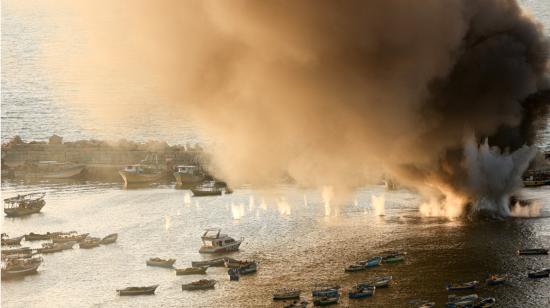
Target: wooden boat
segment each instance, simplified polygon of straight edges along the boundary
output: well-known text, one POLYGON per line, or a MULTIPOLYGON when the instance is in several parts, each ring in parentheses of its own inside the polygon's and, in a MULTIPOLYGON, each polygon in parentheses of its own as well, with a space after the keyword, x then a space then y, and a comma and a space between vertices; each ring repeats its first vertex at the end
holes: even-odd
POLYGON ((359 264, 351 264, 345 268, 345 272, 356 272, 365 270, 367 268, 363 265, 359 264))
POLYGON ((149 266, 163 267, 168 268, 172 268, 174 263, 177 261, 174 259, 163 259, 156 257, 155 258, 151 258, 145 262, 149 266))
POLYGON ((204 180, 205 176, 204 172, 198 166, 192 165, 179 165, 175 167, 175 171, 173 174, 176 180, 176 185, 180 186, 190 184, 198 183, 204 180))
POLYGON ((21 241, 24 237, 24 235, 19 237, 11 238, 5 233, 2 233, 1 238, 1 245, 4 246, 19 246, 21 241))
POLYGON ((117 233, 113 233, 106 236, 102 239, 101 239, 100 243, 104 245, 110 244, 116 242, 117 238, 118 238, 118 234, 117 233))
POLYGON ((195 197, 208 196, 218 196, 224 194, 229 194, 233 192, 230 190, 225 182, 211 181, 207 181, 191 189, 191 191, 195 197))
POLYGON ((223 258, 224 262, 224 266, 227 268, 239 268, 241 267, 249 264, 254 261, 243 261, 230 258, 223 258))
POLYGON ((79 243, 79 248, 84 249, 89 249, 97 247, 99 247, 101 240, 102 239, 96 238, 87 238, 85 239, 79 243))
POLYGON ((338 303, 339 299, 339 297, 322 297, 314 299, 314 306, 323 306, 334 305, 338 303))
POLYGON ((340 286, 334 285, 336 286, 323 286, 317 287, 312 290, 312 296, 315 297, 324 297, 322 296, 328 297, 335 296, 339 294, 339 292, 340 286))
POLYGON ((391 255, 383 258, 383 263, 386 264, 393 264, 401 262, 405 260, 405 259, 404 255, 391 255))
POLYGON ((80 234, 77 233, 73 231, 72 231, 68 234, 63 234, 52 237, 52 242, 55 243, 62 243, 72 241, 80 242, 84 240, 88 235, 88 233, 80 234))
POLYGON ((43 243, 42 246, 42 248, 37 249, 38 252, 42 254, 52 253, 59 252, 65 249, 65 247, 64 243, 43 243))
POLYGON ((348 292, 348 296, 350 299, 354 299, 370 297, 374 295, 376 287, 374 286, 368 286, 364 287, 357 285, 356 285, 348 292))
POLYGON ((256 262, 252 262, 250 263, 245 265, 238 268, 239 274, 242 275, 246 275, 254 273, 257 271, 257 264, 256 262))
POLYGON ((359 263, 357 264, 364 266, 365 268, 369 268, 379 266, 382 261, 383 258, 380 256, 376 256, 366 260, 357 262, 359 263))
POLYGON ((160 179, 163 175, 162 171, 156 165, 138 164, 133 165, 128 165, 124 170, 120 170, 119 173, 123 179, 126 186, 136 184, 150 183, 160 179))
POLYGON ((543 270, 535 272, 528 273, 528 277, 531 278, 546 278, 550 276, 550 269, 543 269, 543 270))
POLYGON ((487 297, 489 298, 481 298, 477 303, 476 301, 473 307, 476 308, 484 308, 493 307, 496 302, 496 299, 491 297, 487 297))
POLYGON ((32 254, 32 249, 29 247, 21 247, 23 248, 7 249, 2 249, 1 253, 3 257, 5 255, 20 254, 32 254))
POLYGON ((479 283, 478 281, 472 281, 470 282, 463 283, 457 284, 448 284, 446 287, 447 291, 458 291, 475 289, 476 287, 479 283))
POLYGON ((448 303, 446 303, 446 307, 449 308, 454 308, 469 307, 473 306, 474 302, 479 299, 477 294, 471 294, 469 295, 463 296, 449 295, 448 298, 448 303))
POLYGON ((435 306, 435 302, 431 302, 427 301, 422 303, 421 302, 420 306, 417 307, 419 308, 430 308, 435 306))
POLYGON ((33 263, 28 265, 22 266, 8 266, 8 267, 4 269, 3 267, 1 270, 1 278, 3 279, 7 279, 15 277, 19 277, 33 274, 37 273, 37 271, 40 265, 40 263, 33 263))
POLYGON ((137 287, 129 287, 122 289, 118 289, 116 290, 119 296, 125 296, 146 295, 153 295, 155 294, 155 290, 157 289, 159 285, 151 285, 153 286, 137 287))
POLYGON ((56 232, 52 233, 48 232, 45 234, 38 234, 31 232, 29 234, 25 235, 25 240, 28 241, 48 240, 49 240, 54 236, 60 235, 62 233, 60 232, 56 232))
POLYGON ((508 277, 507 275, 492 275, 486 280, 486 284, 492 286, 501 284, 505 283, 508 277))
POLYGON ((385 276, 381 277, 376 277, 373 282, 372 285, 376 287, 377 288, 384 288, 388 287, 392 280, 392 276, 385 276))
POLYGON ((213 259, 205 261, 192 261, 191 263, 192 267, 200 267, 204 266, 213 267, 223 267, 224 265, 224 259, 226 258, 216 258, 214 259, 213 259))
POLYGON ((305 301, 298 302, 300 301, 296 300, 291 303, 287 304, 282 307, 287 308, 304 308, 308 307, 309 303, 310 302, 303 300, 305 301))
POLYGON ((30 179, 65 179, 74 178, 80 176, 84 170, 86 166, 80 164, 76 164, 71 162, 45 161, 41 161, 34 163, 29 163, 16 169, 14 173, 15 177, 20 177, 30 179))
POLYGON ((206 229, 201 238, 203 244, 199 250, 199 253, 221 253, 233 251, 238 251, 239 247, 243 240, 243 238, 240 240, 236 240, 226 234, 221 234, 221 229, 217 228, 210 228, 206 229))
POLYGON ((208 267, 189 267, 191 268, 176 269, 176 275, 205 275, 208 267))
POLYGON ((518 255, 548 255, 548 249, 540 248, 530 248, 528 249, 524 249, 518 250, 518 255))
POLYGON ((301 291, 296 289, 279 289, 281 290, 276 290, 274 294, 273 295, 273 300, 282 300, 299 299, 300 297, 301 291))
POLYGON ((196 281, 186 284, 182 284, 182 290, 192 291, 193 290, 198 290, 213 289, 218 281, 214 280, 209 280, 203 279, 201 280, 196 281))
POLYGON ((15 197, 4 199, 4 211, 7 217, 18 217, 40 212, 45 205, 45 193, 30 193, 32 194, 20 195, 15 197))

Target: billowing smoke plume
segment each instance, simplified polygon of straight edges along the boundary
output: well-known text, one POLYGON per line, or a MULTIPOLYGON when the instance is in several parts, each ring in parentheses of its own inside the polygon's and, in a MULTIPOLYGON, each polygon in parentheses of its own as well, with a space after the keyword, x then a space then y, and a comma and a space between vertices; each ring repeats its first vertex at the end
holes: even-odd
POLYGON ((147 1, 132 0, 96 3, 82 11, 89 22, 91 55, 80 62, 96 69, 107 68, 117 72, 102 81, 109 85, 119 78, 126 81, 147 80, 175 112, 191 115, 209 138, 215 173, 235 184, 246 182, 266 186, 289 176, 301 185, 333 185, 337 192, 378 180, 382 174, 390 174, 404 184, 436 197, 448 196, 440 205, 455 199, 466 203, 489 199, 498 204, 518 187, 519 176, 532 156, 530 148, 519 148, 534 141, 533 122, 546 112, 548 99, 546 72, 549 46, 539 24, 526 15, 514 0, 336 1, 181 1, 177 0, 147 1), (464 142, 472 134, 489 140, 478 147, 479 140, 464 142), (490 149, 489 145, 499 146, 504 156, 490 149))

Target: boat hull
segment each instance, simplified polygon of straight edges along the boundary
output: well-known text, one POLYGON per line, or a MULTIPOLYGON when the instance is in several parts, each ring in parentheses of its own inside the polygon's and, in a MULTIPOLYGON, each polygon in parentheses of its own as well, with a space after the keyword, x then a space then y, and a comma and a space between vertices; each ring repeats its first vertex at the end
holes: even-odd
POLYGON ((115 242, 116 242, 117 238, 118 238, 118 234, 112 234, 103 238, 100 243, 104 245, 111 244, 115 242))
POLYGON ((123 179, 125 184, 126 185, 139 184, 150 183, 155 181, 161 178, 163 173, 143 174, 124 171, 119 171, 119 173, 123 179))
POLYGON ((238 251, 241 243, 241 241, 235 241, 235 242, 229 245, 221 247, 203 246, 199 249, 199 253, 222 253, 234 251, 238 251))
POLYGON ((178 172, 174 172, 173 174, 176 180, 176 184, 178 185, 195 184, 201 182, 204 180, 204 176, 200 175, 191 175, 183 173, 178 172))
POLYGON ((24 236, 20 236, 20 237, 6 239, 2 239, 1 241, 1 245, 4 246, 9 246, 20 245, 21 240, 25 237, 24 236))
POLYGON ((151 266, 167 268, 172 268, 176 260, 164 261, 157 261, 147 260, 146 263, 146 265, 151 266))
POLYGON ((38 179, 67 179, 79 177, 83 172, 85 170, 85 166, 80 165, 72 167, 66 168, 56 171, 27 172, 23 171, 15 171, 14 175, 19 178, 38 179))
POLYGON ((4 211, 7 217, 19 217, 29 215, 36 213, 39 213, 44 206, 45 204, 46 203, 38 205, 33 205, 32 207, 28 208, 15 207, 13 208, 4 208, 4 211))
POLYGON ((27 268, 19 270, 8 270, 2 269, 1 273, 2 279, 7 279, 16 277, 20 277, 33 274, 36 274, 38 269, 41 263, 37 263, 32 265, 27 268))
POLYGON ((140 288, 135 290, 129 289, 131 290, 126 289, 122 289, 116 291, 121 296, 128 296, 147 295, 154 295, 157 287, 158 287, 158 285, 154 285, 154 286, 140 288))
POLYGON ((206 261, 191 261, 192 267, 200 267, 204 266, 215 267, 224 267, 224 258, 217 258, 219 259, 215 259, 206 261))

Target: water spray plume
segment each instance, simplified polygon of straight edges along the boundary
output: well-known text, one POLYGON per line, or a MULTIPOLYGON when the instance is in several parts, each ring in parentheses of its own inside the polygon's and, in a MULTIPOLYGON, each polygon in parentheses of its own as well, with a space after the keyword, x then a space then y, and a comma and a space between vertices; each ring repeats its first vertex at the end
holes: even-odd
POLYGON ((374 210, 374 214, 377 216, 384 216, 385 214, 385 197, 383 193, 382 195, 378 196, 372 195, 371 197, 371 201, 372 207, 374 210))

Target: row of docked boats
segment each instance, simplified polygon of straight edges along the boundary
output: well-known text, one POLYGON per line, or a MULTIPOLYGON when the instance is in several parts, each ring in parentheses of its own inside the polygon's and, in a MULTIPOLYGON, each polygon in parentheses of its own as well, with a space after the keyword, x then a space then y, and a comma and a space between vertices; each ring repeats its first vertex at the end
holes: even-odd
POLYGON ((381 264, 394 264, 399 263, 404 261, 405 259, 406 252, 392 251, 391 252, 387 252, 382 256, 375 256, 365 260, 361 260, 347 266, 345 269, 346 272, 356 272, 363 271, 367 269, 379 266, 381 264))

